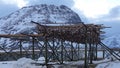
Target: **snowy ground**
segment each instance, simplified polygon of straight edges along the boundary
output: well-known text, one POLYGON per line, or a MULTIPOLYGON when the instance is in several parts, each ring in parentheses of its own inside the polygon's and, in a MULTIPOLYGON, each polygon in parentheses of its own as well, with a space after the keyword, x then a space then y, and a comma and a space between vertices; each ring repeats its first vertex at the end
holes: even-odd
POLYGON ((98 67, 95 68, 120 68, 120 61, 112 61, 110 62, 102 63, 96 66, 98 67))
MULTIPOLYGON (((42 57, 43 58, 39 58, 38 61, 35 61, 31 59, 27 58, 22 58, 16 61, 4 61, 0 62, 0 68, 47 68, 44 66, 36 65, 33 63, 44 63, 44 58, 42 57)), ((95 67, 98 68, 120 68, 120 61, 111 61, 107 59, 99 61, 95 61, 92 63, 99 64, 95 67)), ((82 61, 76 61, 78 62, 73 62, 67 63, 66 61, 66 64, 76 65, 76 64, 79 65, 85 63, 82 61)), ((60 67, 56 65, 57 66, 53 66, 56 68, 60 67)), ((67 67, 68 68, 73 68, 69 66, 71 65, 67 65, 70 67, 67 67)), ((78 67, 73 67, 76 68, 78 67)), ((65 67, 63 67, 65 68, 67 68, 65 67)))
POLYGON ((43 68, 45 67, 37 66, 35 64, 31 64, 34 63, 38 62, 28 58, 22 58, 16 61, 6 61, 0 62, 0 68, 43 68))
MULTIPOLYGON (((0 68, 46 68, 46 66, 37 65, 35 64, 44 63, 44 61, 45 61, 43 57, 41 58, 39 58, 38 61, 35 61, 31 59, 27 58, 22 58, 16 61, 1 61, 0 64, 0 68)), ((74 62, 76 61, 72 62, 63 62, 66 63, 62 65, 56 64, 57 65, 52 65, 53 67, 54 68, 62 68, 60 67, 64 68, 68 67, 66 68, 71 68, 72 65, 77 65, 73 67, 78 67, 76 66, 82 64, 85 62, 81 61, 74 62), (69 66, 69 64, 70 64, 70 65, 69 66)), ((56 62, 52 63, 49 64, 53 64, 56 62)))

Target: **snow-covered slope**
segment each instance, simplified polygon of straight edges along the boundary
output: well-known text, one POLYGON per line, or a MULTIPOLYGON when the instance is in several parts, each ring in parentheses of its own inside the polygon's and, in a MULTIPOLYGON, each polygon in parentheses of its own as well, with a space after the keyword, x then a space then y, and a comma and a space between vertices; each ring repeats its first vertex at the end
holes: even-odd
POLYGON ((69 8, 63 5, 59 6, 52 5, 40 4, 42 5, 38 5, 25 7, 17 11, 12 13, 9 15, 5 17, 0 18, 0 35, 1 33, 10 34, 15 34, 21 32, 19 33, 24 32, 28 31, 26 32, 28 33, 34 33, 35 27, 35 25, 34 27, 32 23, 29 22, 33 21, 41 23, 76 23, 81 22, 81 20, 79 16, 73 11, 69 8))
POLYGON ((103 41, 105 44, 111 48, 120 48, 120 35, 118 34, 107 38, 103 41))

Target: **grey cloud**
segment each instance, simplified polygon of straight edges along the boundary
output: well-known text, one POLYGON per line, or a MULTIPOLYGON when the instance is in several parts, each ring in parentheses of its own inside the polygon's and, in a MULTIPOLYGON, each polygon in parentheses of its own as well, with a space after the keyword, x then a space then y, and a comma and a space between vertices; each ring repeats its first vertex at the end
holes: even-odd
POLYGON ((120 17, 120 6, 117 6, 113 8, 109 11, 109 13, 105 15, 103 15, 98 19, 102 20, 106 19, 110 19, 115 18, 113 19, 120 17))
POLYGON ((105 29, 106 33, 106 36, 110 36, 118 34, 120 34, 120 29, 119 31, 120 27, 120 6, 117 6, 113 8, 109 11, 109 13, 105 15, 102 15, 102 16, 98 18, 93 20, 94 21, 99 24, 104 24, 106 26, 112 27, 108 29, 105 29), (118 18, 119 18, 119 19, 118 20, 118 18), (96 20, 97 20, 97 21, 96 22, 96 20))
POLYGON ((120 6, 119 6, 112 8, 110 11, 108 16, 112 17, 116 17, 120 16, 120 6))

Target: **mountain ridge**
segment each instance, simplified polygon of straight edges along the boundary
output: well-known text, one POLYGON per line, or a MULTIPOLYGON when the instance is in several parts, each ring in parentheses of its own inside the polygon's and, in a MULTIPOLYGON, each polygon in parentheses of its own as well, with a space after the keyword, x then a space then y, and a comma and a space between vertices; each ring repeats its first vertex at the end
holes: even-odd
POLYGON ((117 35, 114 35, 110 37, 105 38, 103 41, 105 44, 106 45, 111 48, 120 48, 120 35, 119 34, 115 34, 117 35))

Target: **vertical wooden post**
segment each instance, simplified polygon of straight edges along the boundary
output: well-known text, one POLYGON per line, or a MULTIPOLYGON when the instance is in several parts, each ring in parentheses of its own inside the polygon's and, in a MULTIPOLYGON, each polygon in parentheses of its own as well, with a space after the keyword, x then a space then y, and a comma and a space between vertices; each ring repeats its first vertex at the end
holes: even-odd
POLYGON ((47 68, 48 68, 48 49, 47 45, 48 41, 46 36, 44 39, 45 51, 45 64, 47 68))
POLYGON ((97 53, 97 47, 98 45, 96 43, 95 47, 96 45, 95 50, 96 53, 95 54, 95 59, 96 61, 98 56, 97 53))
POLYGON ((103 60, 105 57, 105 50, 103 50, 103 60))
POLYGON ((22 40, 20 40, 20 58, 22 58, 22 40))
POLYGON ((80 58, 80 49, 79 44, 77 44, 78 46, 77 50, 78 48, 78 61, 80 58))
POLYGON ((32 37, 32 59, 35 60, 35 53, 34 49, 35 43, 35 37, 32 37))
POLYGON ((87 61, 87 27, 85 25, 85 39, 84 37, 85 41, 84 39, 85 43, 85 55, 84 64, 84 68, 88 68, 87 61))
MULTIPOLYGON (((55 41, 53 36, 52 42, 53 46, 53 50, 55 50, 55 41)), ((54 54, 52 58, 55 59, 55 55, 54 54)))
POLYGON ((55 42, 54 38, 52 39, 53 49, 55 49, 55 42))
POLYGON ((92 49, 91 42, 89 45, 89 52, 90 60, 90 64, 92 64, 92 60, 93 56, 92 53, 93 55, 92 49))
POLYGON ((63 64, 63 46, 64 48, 63 44, 63 40, 61 40, 61 64, 63 64))
POLYGON ((87 68, 87 42, 85 45, 85 55, 84 64, 84 68, 87 68))
POLYGON ((73 45, 71 41, 71 62, 73 59, 73 45))

